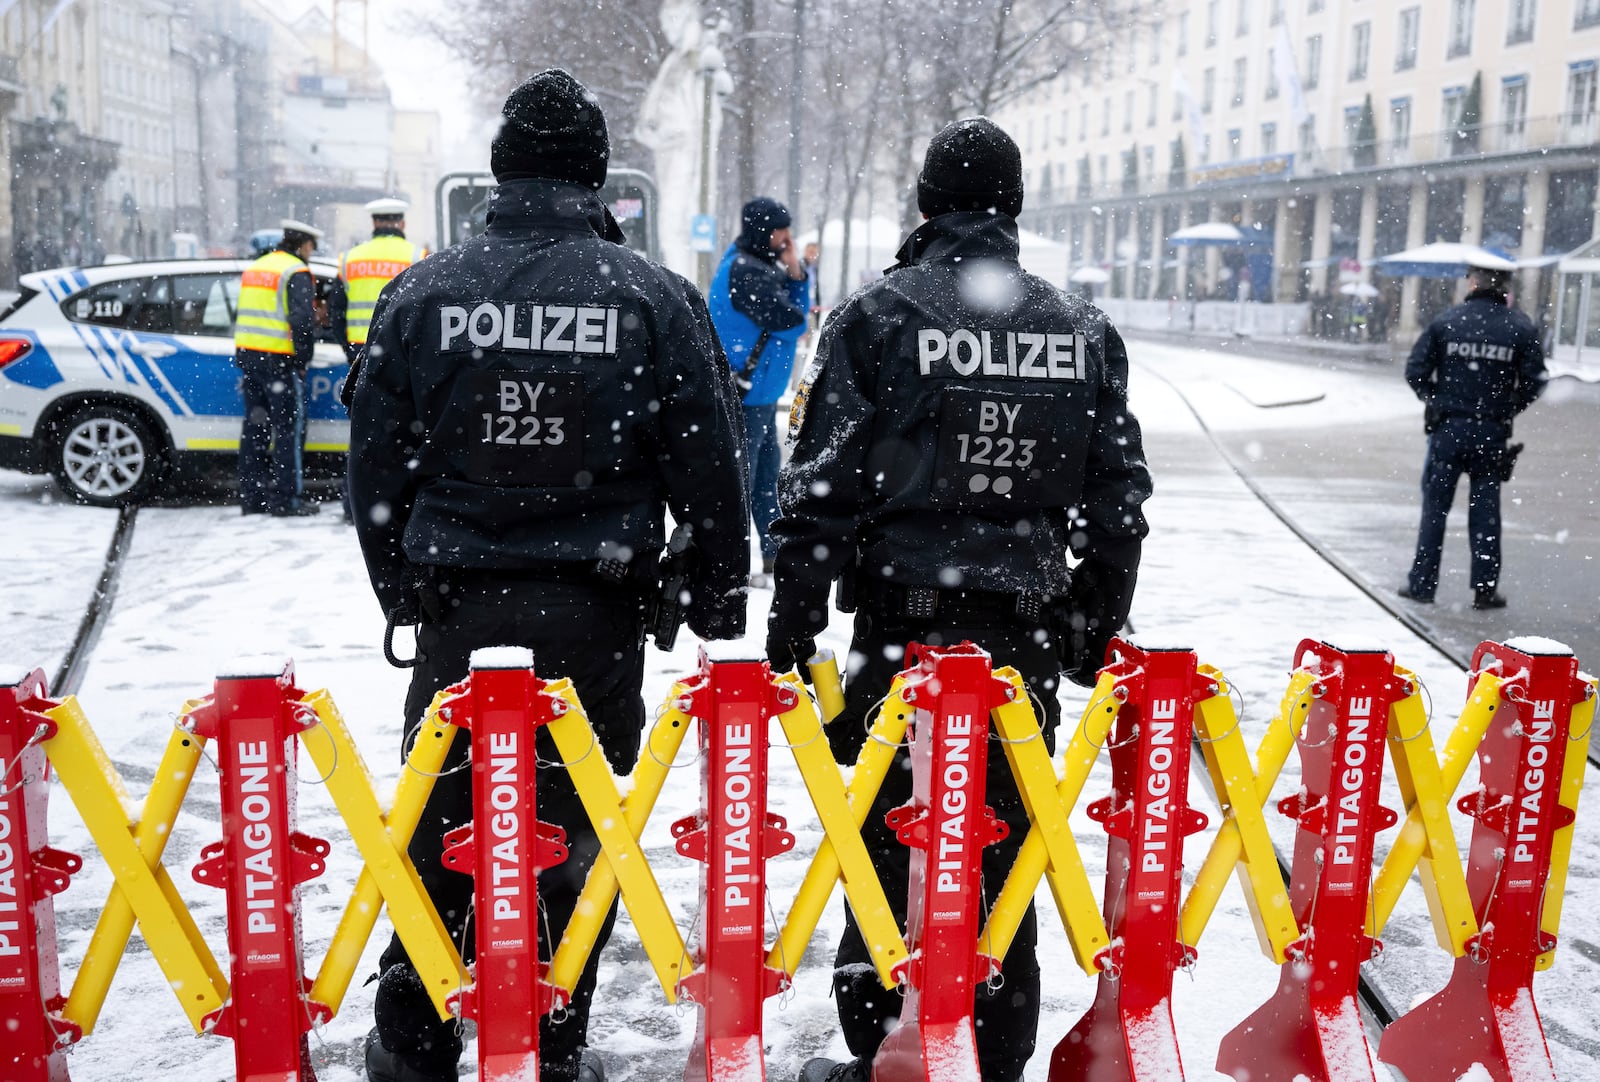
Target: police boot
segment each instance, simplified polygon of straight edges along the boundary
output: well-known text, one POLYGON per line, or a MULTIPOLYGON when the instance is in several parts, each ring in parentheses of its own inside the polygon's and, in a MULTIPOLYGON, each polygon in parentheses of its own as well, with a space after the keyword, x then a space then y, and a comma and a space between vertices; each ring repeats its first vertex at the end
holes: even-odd
POLYGON ((455 1065, 420 1064, 413 1058, 390 1052, 383 1047, 378 1031, 375 1027, 366 1037, 365 1060, 366 1074, 369 1082, 456 1082, 459 1076, 455 1065))
POLYGON ((1493 587, 1483 587, 1475 590, 1472 606, 1475 610, 1488 610, 1505 608, 1508 604, 1506 597, 1501 594, 1493 587))
POLYGON ((818 1056, 806 1062, 799 1073, 799 1082, 868 1082, 871 1073, 868 1065, 859 1058, 841 1062, 818 1056))

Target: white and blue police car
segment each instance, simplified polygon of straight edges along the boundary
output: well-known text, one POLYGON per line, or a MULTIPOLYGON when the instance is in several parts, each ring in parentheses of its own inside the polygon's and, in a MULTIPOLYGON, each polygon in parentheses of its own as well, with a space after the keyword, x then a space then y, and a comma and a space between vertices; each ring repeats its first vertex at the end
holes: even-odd
MULTIPOLYGON (((48 270, 22 276, 20 296, 0 314, 0 468, 52 474, 65 493, 82 503, 111 506, 142 502, 168 481, 234 465, 243 415, 240 371, 234 364, 233 326, 244 260, 205 259, 48 270)), ((341 347, 319 340, 307 380, 306 469, 340 468, 349 446, 348 418, 336 394, 349 369, 341 347)), ((329 264, 311 264, 319 282, 332 281, 338 270, 329 264)))

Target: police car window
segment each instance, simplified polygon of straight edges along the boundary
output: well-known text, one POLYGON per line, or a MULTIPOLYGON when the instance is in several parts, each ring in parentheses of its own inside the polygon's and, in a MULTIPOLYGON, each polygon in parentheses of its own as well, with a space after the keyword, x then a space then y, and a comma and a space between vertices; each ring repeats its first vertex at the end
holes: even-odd
POLYGON ((172 278, 172 298, 173 328, 175 333, 224 337, 232 336, 240 280, 238 274, 210 274, 180 275, 172 278))
POLYGON ((130 278, 102 283, 67 299, 61 306, 64 315, 74 321, 116 327, 127 327, 143 293, 144 279, 130 278))
POLYGON ((165 276, 144 279, 145 287, 137 305, 126 325, 133 330, 151 333, 171 333, 173 329, 173 320, 170 279, 165 276))

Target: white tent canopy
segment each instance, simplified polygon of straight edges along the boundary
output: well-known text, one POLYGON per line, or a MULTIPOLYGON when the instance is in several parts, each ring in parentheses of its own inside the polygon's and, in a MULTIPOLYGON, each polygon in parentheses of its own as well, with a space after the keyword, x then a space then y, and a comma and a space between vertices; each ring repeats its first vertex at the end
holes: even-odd
POLYGON ((1517 263, 1501 254, 1475 245, 1456 242, 1435 242, 1420 247, 1384 256, 1375 261, 1378 274, 1396 277, 1414 276, 1443 278, 1464 276, 1469 267, 1508 271, 1517 270, 1517 263))
MULTIPOLYGON (((849 244, 849 286, 850 290, 877 277, 895 262, 895 255, 905 240, 905 234, 897 223, 881 216, 869 220, 853 219, 849 244)), ((1019 259, 1024 269, 1059 287, 1066 286, 1071 262, 1068 246, 1019 227, 1019 259)), ((844 222, 840 219, 830 219, 821 229, 820 277, 822 295, 831 303, 837 302, 841 259, 844 248, 844 222)), ((807 243, 818 243, 818 230, 810 229, 796 236, 796 243, 803 249, 807 243)))

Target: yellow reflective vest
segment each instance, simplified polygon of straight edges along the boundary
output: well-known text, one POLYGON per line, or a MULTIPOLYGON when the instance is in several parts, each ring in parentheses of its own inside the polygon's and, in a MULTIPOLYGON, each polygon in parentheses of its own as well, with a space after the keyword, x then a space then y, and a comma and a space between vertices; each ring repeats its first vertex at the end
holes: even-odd
POLYGON ((234 335, 236 348, 291 356, 295 352, 292 331, 288 316, 287 291, 291 276, 297 273, 310 273, 308 266, 295 255, 276 249, 258 259, 243 273, 234 335))
POLYGON ((408 267, 423 258, 426 252, 401 236, 393 234, 381 234, 347 252, 341 261, 340 276, 346 284, 347 301, 347 340, 352 344, 364 344, 367 340, 375 305, 384 286, 408 267))

